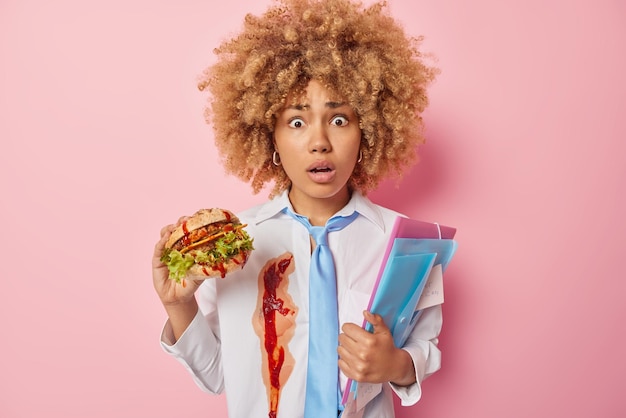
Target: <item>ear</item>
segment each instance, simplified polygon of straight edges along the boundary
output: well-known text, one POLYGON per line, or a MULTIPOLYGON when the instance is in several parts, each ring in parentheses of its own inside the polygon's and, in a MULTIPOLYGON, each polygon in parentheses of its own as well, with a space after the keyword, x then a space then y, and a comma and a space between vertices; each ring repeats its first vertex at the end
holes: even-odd
POLYGON ((274 151, 279 152, 274 136, 273 132, 271 135, 271 139, 274 151))

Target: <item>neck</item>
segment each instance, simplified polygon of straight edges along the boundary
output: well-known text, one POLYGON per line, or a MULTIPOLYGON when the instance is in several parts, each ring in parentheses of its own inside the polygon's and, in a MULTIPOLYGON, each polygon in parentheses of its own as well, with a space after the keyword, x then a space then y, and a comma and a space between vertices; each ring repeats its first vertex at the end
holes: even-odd
POLYGON ((289 192, 289 199, 295 212, 308 218, 312 226, 324 226, 329 219, 340 210, 349 202, 351 195, 350 190, 346 187, 336 194, 330 197, 319 198, 303 195, 292 189, 289 192))

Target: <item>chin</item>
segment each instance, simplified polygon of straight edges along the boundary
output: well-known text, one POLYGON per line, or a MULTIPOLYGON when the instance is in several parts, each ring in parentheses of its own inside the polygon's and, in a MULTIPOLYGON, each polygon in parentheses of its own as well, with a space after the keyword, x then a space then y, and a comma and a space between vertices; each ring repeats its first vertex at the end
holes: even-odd
POLYGON ((307 196, 310 198, 323 200, 343 197, 344 193, 348 196, 350 196, 350 192, 348 188, 347 183, 340 186, 335 184, 321 184, 317 183, 303 187, 299 187, 292 185, 292 190, 294 190, 297 196, 307 196))

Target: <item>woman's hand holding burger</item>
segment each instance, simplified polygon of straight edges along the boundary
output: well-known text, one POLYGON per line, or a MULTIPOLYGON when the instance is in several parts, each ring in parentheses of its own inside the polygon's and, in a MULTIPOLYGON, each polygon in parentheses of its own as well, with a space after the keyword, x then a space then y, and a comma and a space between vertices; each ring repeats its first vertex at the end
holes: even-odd
POLYGON ((171 235, 171 233, 185 221, 188 217, 181 217, 175 225, 168 225, 162 228, 160 240, 156 243, 152 260, 153 278, 154 286, 164 306, 183 303, 187 303, 193 300, 195 292, 202 282, 202 280, 188 280, 184 279, 177 281, 170 279, 170 273, 167 265, 162 262, 161 259, 165 249, 165 245, 171 235))
POLYGON ((243 268, 253 248, 253 240, 243 228, 245 227, 233 213, 223 208, 200 209, 190 217, 181 217, 175 225, 167 225, 161 231, 161 237, 155 246, 152 260, 153 284, 169 317, 176 339, 178 339, 196 315, 198 308, 194 294, 205 279, 212 278, 225 278, 229 272, 243 268))
POLYGON ((185 280, 178 282, 169 278, 169 272, 168 268, 161 260, 162 255, 165 248, 165 244, 175 228, 181 225, 186 218, 182 216, 179 220, 176 225, 168 225, 162 228, 160 240, 155 244, 152 260, 153 282, 156 291, 168 315, 175 339, 178 340, 189 325, 197 313, 198 307, 194 294, 202 282, 202 280, 185 280))

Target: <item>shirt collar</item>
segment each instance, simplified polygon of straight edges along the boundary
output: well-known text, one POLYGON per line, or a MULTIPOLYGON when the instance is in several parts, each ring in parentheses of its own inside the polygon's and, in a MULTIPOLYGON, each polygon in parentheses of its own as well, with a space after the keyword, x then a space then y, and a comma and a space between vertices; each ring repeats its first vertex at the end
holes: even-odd
MULTIPOLYGON (((382 214, 378 206, 371 202, 368 198, 364 196, 358 191, 354 191, 348 204, 336 213, 336 215, 344 216, 348 216, 356 211, 362 216, 377 226, 384 232, 384 223, 382 214)), ((288 190, 282 191, 282 193, 266 203, 259 211, 256 216, 254 222, 257 224, 281 214, 285 208, 293 209, 288 197, 288 190)))
POLYGON ((258 224, 279 214, 286 208, 293 209, 289 200, 288 195, 288 190, 285 190, 279 195, 275 197, 263 205, 256 215, 255 219, 255 223, 258 224))

